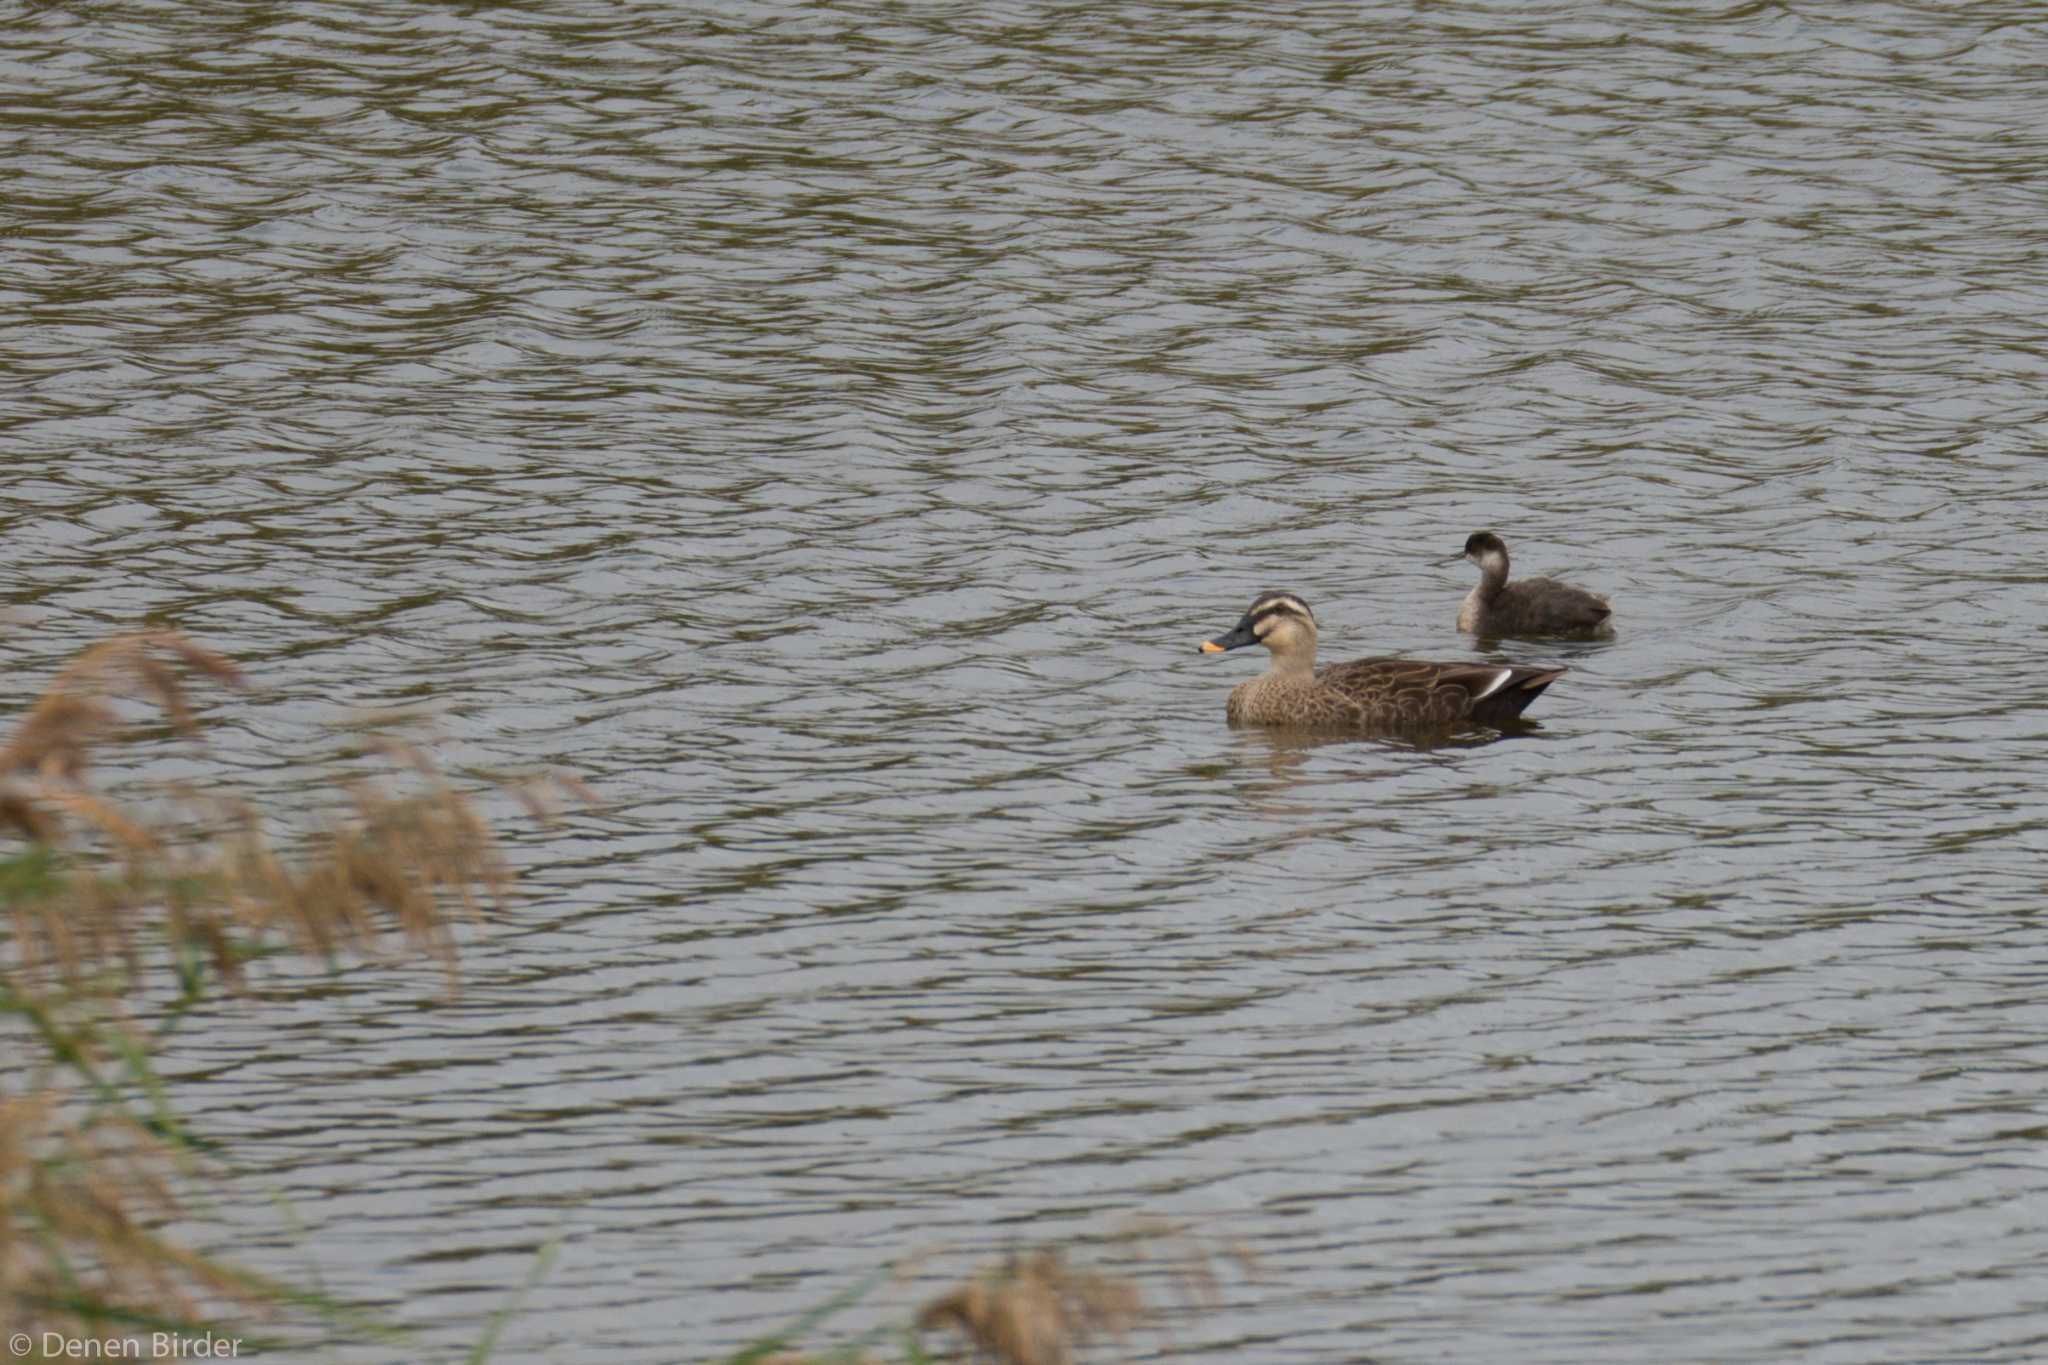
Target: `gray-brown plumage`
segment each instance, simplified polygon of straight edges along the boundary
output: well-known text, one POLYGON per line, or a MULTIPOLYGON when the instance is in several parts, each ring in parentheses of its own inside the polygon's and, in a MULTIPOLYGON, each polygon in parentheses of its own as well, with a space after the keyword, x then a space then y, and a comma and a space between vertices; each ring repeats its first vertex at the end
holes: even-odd
POLYGON ((1200 646, 1204 652, 1219 652, 1259 643, 1271 651, 1271 670, 1233 689, 1225 712, 1230 723, 1313 728, 1400 731, 1447 729, 1467 722, 1499 726, 1517 718, 1565 668, 1366 659, 1316 669, 1317 626, 1309 606, 1296 593, 1276 591, 1261 594, 1232 631, 1200 646))
POLYGON ((1459 559, 1468 559, 1481 569, 1481 581, 1461 605, 1457 628, 1483 636, 1524 636, 1546 634, 1590 635, 1610 630, 1611 607, 1603 597, 1550 578, 1539 577, 1508 582, 1509 562, 1506 544, 1490 530, 1471 534, 1459 559))

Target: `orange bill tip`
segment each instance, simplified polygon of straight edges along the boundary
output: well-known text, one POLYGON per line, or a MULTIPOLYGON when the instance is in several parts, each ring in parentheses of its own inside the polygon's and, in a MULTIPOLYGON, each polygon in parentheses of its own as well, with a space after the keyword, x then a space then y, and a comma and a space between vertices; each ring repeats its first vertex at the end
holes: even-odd
POLYGON ((1224 647, 1212 640, 1203 642, 1200 646, 1201 651, 1207 653, 1215 653, 1226 652, 1224 647))

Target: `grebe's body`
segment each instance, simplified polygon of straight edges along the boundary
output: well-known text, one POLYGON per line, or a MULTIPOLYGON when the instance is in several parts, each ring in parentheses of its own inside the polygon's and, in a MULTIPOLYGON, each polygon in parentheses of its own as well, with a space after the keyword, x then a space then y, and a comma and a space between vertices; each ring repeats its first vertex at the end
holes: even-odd
POLYGON ((1480 568, 1482 579, 1463 602, 1457 621, 1458 629, 1482 636, 1525 636, 1551 634, 1592 635, 1611 631, 1611 607, 1605 599, 1586 590, 1545 577, 1508 581, 1509 560, 1505 543, 1493 532, 1471 534, 1459 558, 1470 560, 1480 568))

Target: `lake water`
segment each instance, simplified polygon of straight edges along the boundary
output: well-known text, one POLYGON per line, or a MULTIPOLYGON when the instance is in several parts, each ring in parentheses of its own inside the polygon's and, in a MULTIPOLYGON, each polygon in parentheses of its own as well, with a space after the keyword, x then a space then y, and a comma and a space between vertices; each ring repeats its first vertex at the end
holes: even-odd
MULTIPOLYGON (((16 709, 73 649, 140 620, 174 623, 245 661, 262 691, 216 709, 221 758, 289 806, 328 723, 387 705, 433 707, 456 765, 580 772, 605 804, 516 841, 531 895, 468 945, 457 999, 431 964, 275 971, 171 1048, 184 1109, 243 1171, 196 1214, 190 1237, 255 1265, 385 1305, 417 1335, 333 1359, 459 1360, 552 1238, 563 1248, 493 1360, 696 1361, 790 1320, 888 1258, 925 1253, 932 1284, 1011 1244, 1095 1238, 1132 1212, 1188 1219, 1260 1258, 1170 1338, 1177 1355, 1244 1362, 2024 1361, 2048 1356, 2048 924, 2044 924, 2048 412, 2048 31, 2030 4, 839 4, 400 6, 348 3, 19 8, 0 25, 5 589, 16 709), (1316 605, 1326 653, 1568 662, 1523 736, 1462 744, 1306 743, 1225 728, 1223 697, 1263 661, 1195 652, 1271 586, 1316 605), (1436 566, 1478 528, 1501 531, 1517 562, 1613 596, 1612 642, 1475 644, 1452 627, 1472 569, 1436 566)), ((904 1311, 907 1286, 850 1319, 904 1311)))

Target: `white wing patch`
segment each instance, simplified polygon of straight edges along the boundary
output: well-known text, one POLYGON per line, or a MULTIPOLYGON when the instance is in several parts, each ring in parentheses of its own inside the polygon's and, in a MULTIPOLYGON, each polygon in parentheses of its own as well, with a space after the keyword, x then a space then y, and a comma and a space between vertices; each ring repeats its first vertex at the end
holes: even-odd
POLYGON ((1483 690, 1475 694, 1473 700, 1477 702, 1493 695, 1503 688, 1513 678, 1513 670, 1509 668, 1502 668, 1498 672, 1491 683, 1483 690))

